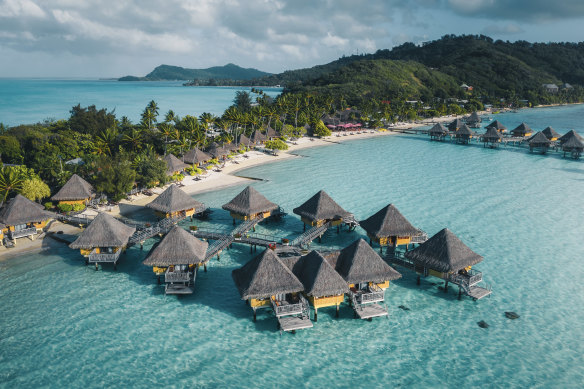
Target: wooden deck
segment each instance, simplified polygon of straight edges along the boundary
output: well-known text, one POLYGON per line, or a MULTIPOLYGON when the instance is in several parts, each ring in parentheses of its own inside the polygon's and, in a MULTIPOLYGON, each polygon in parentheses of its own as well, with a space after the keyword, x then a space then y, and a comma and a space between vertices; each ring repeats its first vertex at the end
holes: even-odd
POLYGON ((468 296, 474 299, 479 300, 490 295, 493 292, 489 289, 478 286, 471 286, 468 293, 467 294, 468 296))
POLYGON ((166 284, 165 287, 165 293, 168 294, 177 295, 181 295, 192 294, 194 291, 193 287, 185 285, 186 284, 166 284))
POLYGON ((360 319, 368 319, 376 317, 388 316, 388 312, 386 308, 378 304, 369 304, 365 305, 361 305, 359 308, 355 309, 355 312, 360 319))
POLYGON ((294 316, 285 316, 283 317, 278 317, 279 326, 282 331, 293 331, 302 329, 313 328, 313 323, 309 318, 305 318, 294 316))

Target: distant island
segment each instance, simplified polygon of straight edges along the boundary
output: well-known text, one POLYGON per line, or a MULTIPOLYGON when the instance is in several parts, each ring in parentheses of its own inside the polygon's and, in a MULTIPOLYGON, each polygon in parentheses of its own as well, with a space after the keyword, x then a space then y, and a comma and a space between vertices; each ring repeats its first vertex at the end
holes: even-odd
POLYGON ((118 81, 149 81, 190 80, 200 80, 203 82, 225 85, 224 82, 228 80, 234 80, 238 81, 264 77, 272 74, 252 68, 243 68, 234 64, 230 63, 223 66, 217 66, 204 69, 192 69, 168 65, 161 65, 155 68, 154 70, 143 77, 132 76, 130 75, 119 78, 118 81))

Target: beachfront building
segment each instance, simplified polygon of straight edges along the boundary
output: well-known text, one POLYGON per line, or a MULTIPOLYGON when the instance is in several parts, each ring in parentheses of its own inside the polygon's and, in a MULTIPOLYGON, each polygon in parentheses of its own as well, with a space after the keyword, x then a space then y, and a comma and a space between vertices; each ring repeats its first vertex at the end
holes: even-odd
POLYGON ((389 315, 383 304, 385 297, 385 289, 389 287, 389 282, 398 279, 402 275, 391 267, 362 239, 359 239, 339 252, 326 256, 332 267, 336 270, 349 286, 349 297, 356 316, 362 319, 369 319, 375 317, 389 315))
POLYGON ((206 252, 209 244, 198 239, 182 228, 175 225, 162 239, 157 245, 153 246, 143 263, 144 265, 153 267, 153 271, 158 277, 160 283, 160 276, 164 274, 165 290, 165 294, 192 294, 198 269, 203 264, 206 271, 206 252))
POLYGON ((274 140, 274 139, 279 137, 279 135, 276 130, 269 126, 268 126, 266 130, 266 137, 270 140, 274 140))
POLYGON ((213 142, 209 147, 206 152, 214 158, 220 160, 225 158, 229 153, 229 151, 224 147, 215 142, 213 142))
POLYGON ((172 154, 168 154, 162 159, 166 162, 167 166, 167 170, 166 174, 169 176, 172 176, 180 173, 189 166, 185 163, 172 154))
POLYGON ((99 213, 97 216, 69 247, 73 249, 79 249, 81 254, 86 258, 86 263, 94 263, 97 271, 98 263, 113 263, 115 269, 120 256, 122 252, 128 244, 129 239, 134 233, 136 229, 125 224, 106 213, 99 213))
POLYGON ((437 123, 431 128, 428 131, 431 140, 435 140, 442 141, 448 134, 448 129, 445 128, 441 123, 437 123))
POLYGON ((268 139, 265 135, 258 130, 256 130, 252 133, 251 140, 250 138, 251 142, 252 145, 256 145, 265 143, 268 139))
MULTIPOLYGON (((445 280, 444 292, 448 292, 448 283, 450 282, 459 286, 459 297, 462 292, 476 299, 479 299, 490 294, 492 290, 476 285, 482 281, 482 273, 471 268, 483 260, 483 257, 476 253, 467 246, 453 233, 449 229, 445 228, 416 248, 404 254, 404 257, 409 261, 415 271, 425 277, 429 275, 445 280)), ((418 284, 420 279, 418 275, 418 284)))
POLYGON ((568 152, 573 159, 579 159, 582 154, 584 150, 584 140, 580 137, 575 132, 571 131, 568 137, 563 139, 562 148, 564 158, 568 152))
POLYGON ((282 260, 290 269, 303 285, 303 293, 306 297, 314 310, 314 321, 316 322, 318 318, 318 309, 332 306, 336 307, 336 315, 338 318, 340 304, 344 302, 345 293, 349 292, 348 284, 344 280, 321 254, 314 250, 306 255, 299 257, 295 257, 283 258, 282 260))
POLYGON ((485 133, 485 134, 482 135, 481 139, 485 147, 495 148, 496 147, 501 143, 502 137, 501 133, 494 127, 488 127, 485 133))
POLYGON ((469 144, 471 140, 475 135, 475 134, 466 124, 462 124, 462 125, 454 135, 457 143, 462 144, 469 144))
POLYGON ((381 252, 384 246, 391 246, 395 248, 400 245, 405 245, 406 249, 411 242, 413 237, 422 237, 424 233, 412 225, 400 212, 393 204, 389 204, 368 218, 358 224, 366 231, 371 243, 374 242, 379 243, 381 252))
POLYGON ((19 194, 18 194, 6 203, 0 210, 0 223, 3 225, 2 230, 2 238, 6 237, 15 243, 18 238, 28 237, 33 241, 35 236, 41 232, 51 218, 52 214, 44 210, 43 206, 34 202, 19 194))
POLYGON ((525 123, 521 123, 521 124, 512 130, 511 129, 511 134, 515 137, 526 137, 531 136, 533 132, 531 128, 525 123))
POLYGON ((456 119, 448 125, 448 130, 451 132, 456 132, 462 127, 464 123, 458 118, 456 119))
POLYGON ((237 139, 237 143, 239 147, 243 146, 245 147, 249 147, 251 143, 251 140, 244 134, 240 134, 237 139))
POLYGON ((505 133, 507 129, 506 126, 505 126, 497 120, 495 120, 486 127, 486 129, 493 128, 499 132, 500 133, 505 133))
POLYGON ((552 142, 542 133, 544 132, 539 131, 533 136, 529 140, 529 146, 530 152, 536 151, 544 155, 548 150, 552 142))
POLYGON ((469 127, 474 128, 480 128, 480 124, 482 121, 482 120, 476 111, 474 112, 472 112, 470 116, 466 118, 466 123, 469 127))
POLYGON ((256 310, 264 308, 272 308, 278 320, 280 328, 285 331, 293 331, 298 329, 309 328, 313 326, 310 320, 310 309, 308 301, 303 297, 302 292, 304 288, 303 284, 271 249, 267 249, 239 268, 232 271, 232 277, 242 299, 247 301, 253 312, 253 319, 256 320, 256 310))
POLYGON ((230 212, 234 226, 236 219, 245 221, 259 219, 264 219, 270 217, 275 211, 279 210, 279 206, 276 204, 271 202, 264 196, 251 186, 248 186, 230 201, 222 206, 222 208, 230 212))
POLYGON ((212 156, 195 147, 187 152, 183 157, 183 162, 184 162, 190 165, 201 166, 211 160, 212 156))
POLYGON ((559 139, 562 136, 554 130, 551 126, 547 126, 542 132, 546 137, 547 139, 551 141, 555 141, 559 139))
POLYGON ((343 220, 352 219, 353 215, 342 208, 322 189, 304 203, 298 207, 293 209, 294 213, 300 216, 304 226, 322 226, 328 223, 332 226, 340 226, 343 222, 343 220))
POLYGON ((95 197, 96 193, 92 185, 76 174, 73 174, 69 180, 65 184, 51 199, 52 201, 56 201, 60 204, 84 204, 86 205, 95 197))
POLYGON ((205 209, 205 205, 195 200, 176 185, 172 184, 161 194, 153 201, 146 205, 149 208, 153 209, 159 218, 180 218, 191 217, 196 214, 203 212, 205 209))

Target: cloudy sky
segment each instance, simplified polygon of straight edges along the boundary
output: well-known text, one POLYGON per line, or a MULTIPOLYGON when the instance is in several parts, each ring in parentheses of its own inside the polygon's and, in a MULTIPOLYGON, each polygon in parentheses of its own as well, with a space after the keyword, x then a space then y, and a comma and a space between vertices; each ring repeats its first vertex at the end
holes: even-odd
POLYGON ((130 74, 143 76, 161 63, 194 68, 201 68, 232 63, 271 72, 277 72, 325 63, 344 55, 373 52, 378 49, 389 48, 407 41, 418 42, 435 39, 445 34, 485 34, 497 39, 539 41, 578 41, 584 39, 584 0, 265 0, 0 0, 0 77, 115 77, 130 74))

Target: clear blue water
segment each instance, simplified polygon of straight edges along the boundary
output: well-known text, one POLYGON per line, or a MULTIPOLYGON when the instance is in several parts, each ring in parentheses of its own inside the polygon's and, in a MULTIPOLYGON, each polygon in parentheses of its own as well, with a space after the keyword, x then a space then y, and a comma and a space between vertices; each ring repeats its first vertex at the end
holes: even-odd
MULTIPOLYGON (((426 137, 390 136, 298 151, 303 157, 245 170, 241 175, 266 179, 253 186, 289 211, 323 187, 341 206, 363 219, 392 201, 413 224, 432 234, 447 226, 485 259, 477 266, 494 289, 493 297, 476 302, 469 299, 457 300, 455 287, 447 295, 438 289, 438 279, 427 278, 417 287, 414 274, 406 272, 385 291, 390 317, 370 322, 355 320, 349 307, 342 307, 339 320, 334 317, 334 309, 322 309, 313 329, 280 336, 274 317, 263 312, 254 324, 251 311, 240 299, 230 272, 252 258, 248 247, 235 245, 198 276, 194 294, 183 298, 165 297, 149 268, 141 264, 153 240, 143 250, 130 248, 115 272, 107 267, 99 272, 84 266, 82 256, 66 247, 0 262, 0 385, 7 387, 151 387, 160 385, 207 387, 357 387, 535 387, 580 387, 584 379, 584 286, 584 264, 582 260, 584 163, 509 148, 496 150, 427 141, 426 137), (515 311, 521 316, 517 321, 505 318, 504 311, 515 311), (480 319, 491 325, 487 330, 477 326, 480 319)), ((525 111, 498 117, 505 125, 526 120, 535 128, 551 125, 561 130, 579 122, 583 106, 525 111)), ((194 196, 215 209, 209 222, 194 221, 197 226, 218 225, 230 226, 229 215, 218 208, 241 190, 242 186, 194 196)), ((281 222, 259 226, 258 231, 282 236, 300 234, 303 225, 292 213, 281 222)), ((321 246, 342 247, 365 234, 359 229, 353 232, 327 233, 321 246)))
MULTIPOLYGON (((171 109, 180 117, 188 114, 197 116, 204 112, 221 115, 227 107, 231 105, 236 91, 251 89, 240 87, 182 87, 182 81, 124 82, 105 80, 92 80, 24 79, 0 79, 0 122, 10 126, 40 122, 46 119, 65 119, 69 117, 71 108, 79 103, 83 106, 95 105, 98 109, 105 108, 110 111, 114 110, 118 118, 126 116, 135 123, 140 122, 140 114, 152 99, 158 103, 161 117, 171 109)), ((280 93, 281 88, 262 88, 268 95, 275 96, 280 93)))

